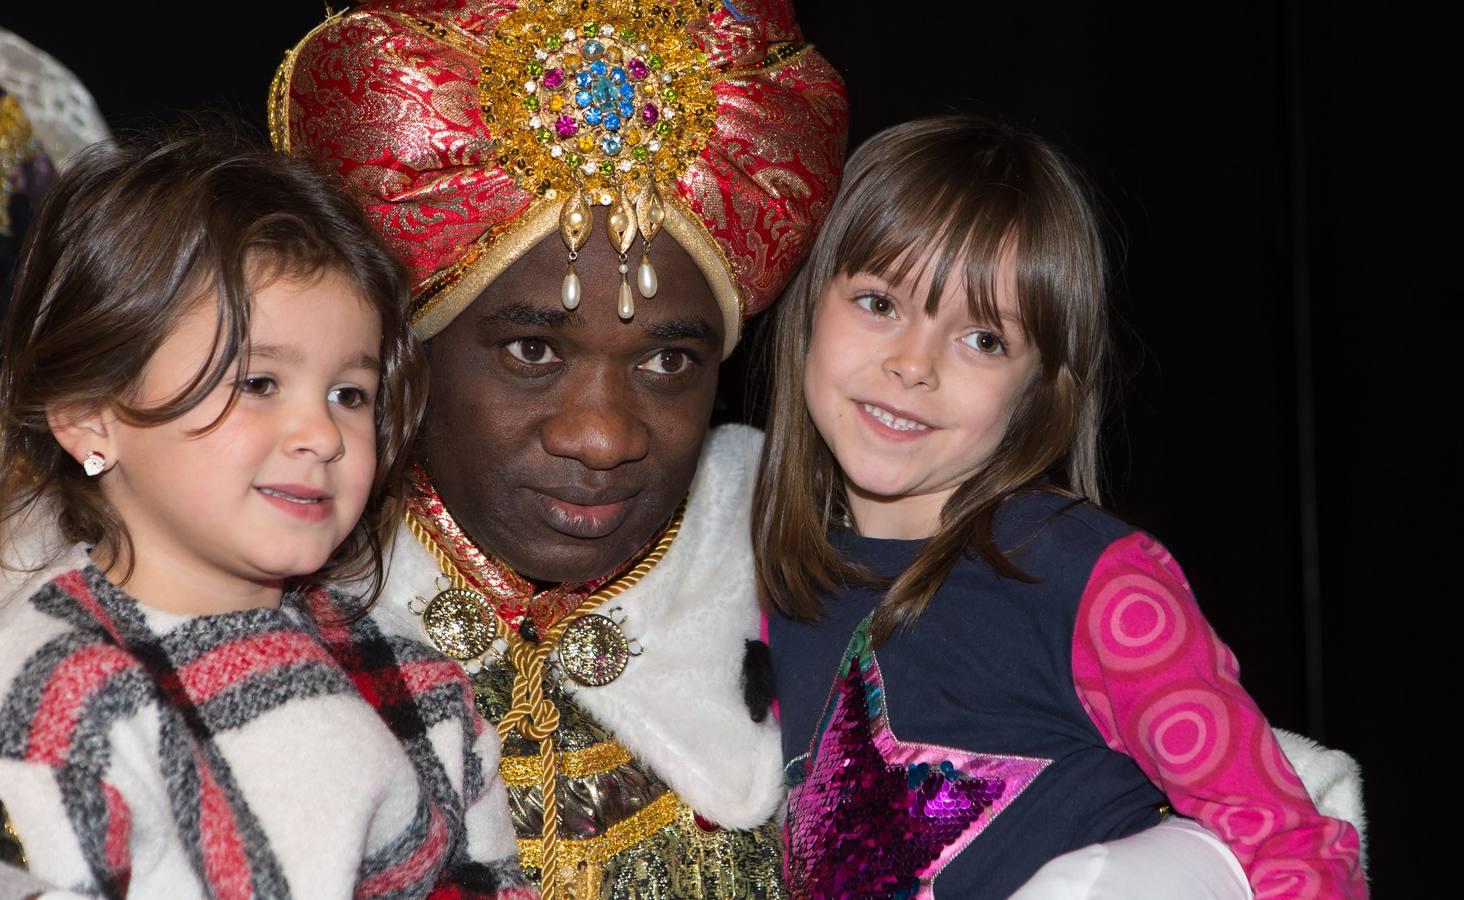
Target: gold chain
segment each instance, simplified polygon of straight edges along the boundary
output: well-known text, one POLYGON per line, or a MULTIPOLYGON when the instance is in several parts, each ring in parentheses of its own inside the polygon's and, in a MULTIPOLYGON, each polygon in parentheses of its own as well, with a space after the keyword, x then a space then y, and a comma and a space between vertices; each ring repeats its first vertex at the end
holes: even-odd
MULTIPOLYGON (((516 729, 524 738, 538 743, 540 788, 542 805, 541 852, 541 897, 545 900, 560 900, 560 850, 557 796, 557 758, 552 739, 560 724, 560 712, 544 694, 547 660, 570 624, 595 612, 602 605, 637 584, 666 554, 680 529, 686 505, 684 500, 665 532, 648 554, 625 575, 590 595, 582 604, 550 628, 537 643, 526 640, 504 620, 491 603, 486 604, 497 622, 497 631, 509 644, 508 660, 513 668, 512 706, 496 727, 502 740, 516 729)), ((461 572, 457 562, 415 515, 406 513, 407 527, 457 588, 478 593, 461 572)))

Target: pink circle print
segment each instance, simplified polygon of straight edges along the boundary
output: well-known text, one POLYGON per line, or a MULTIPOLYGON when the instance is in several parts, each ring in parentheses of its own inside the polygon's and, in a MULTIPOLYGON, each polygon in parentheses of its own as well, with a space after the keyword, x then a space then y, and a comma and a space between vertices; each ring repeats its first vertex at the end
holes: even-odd
POLYGON ((1241 726, 1241 714, 1235 704, 1203 683, 1188 681, 1168 685, 1160 692, 1146 697, 1135 706, 1139 738, 1147 743, 1167 782, 1189 785, 1199 782, 1226 765, 1235 752, 1241 726))
POLYGON ((1112 578, 1102 585, 1092 603, 1087 605, 1086 631, 1102 659, 1105 669, 1132 672, 1168 665, 1185 650, 1192 633, 1189 618, 1178 597, 1165 585, 1150 576, 1129 571, 1112 578))

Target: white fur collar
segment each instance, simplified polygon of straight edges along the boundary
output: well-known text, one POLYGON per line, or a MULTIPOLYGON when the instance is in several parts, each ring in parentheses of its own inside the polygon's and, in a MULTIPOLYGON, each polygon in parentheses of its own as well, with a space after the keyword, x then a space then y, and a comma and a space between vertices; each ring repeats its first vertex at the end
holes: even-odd
MULTIPOLYGON (((612 601, 625 612, 624 632, 645 648, 617 680, 601 688, 579 688, 574 699, 702 816, 730 828, 754 827, 769 820, 781 799, 782 763, 778 731, 770 715, 762 724, 752 722, 742 697, 741 680, 745 641, 760 637, 752 569, 749 516, 761 434, 746 426, 724 426, 710 433, 693 482, 681 531, 660 563, 637 584, 612 601)), ((431 596, 439 569, 425 549, 403 530, 396 542, 381 605, 395 607, 377 614, 411 617, 405 606, 415 595, 431 596)))

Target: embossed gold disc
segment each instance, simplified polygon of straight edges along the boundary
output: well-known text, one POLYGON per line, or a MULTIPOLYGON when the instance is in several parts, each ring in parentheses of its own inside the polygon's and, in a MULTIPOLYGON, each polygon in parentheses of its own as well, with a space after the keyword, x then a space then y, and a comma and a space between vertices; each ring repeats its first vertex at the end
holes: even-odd
POLYGON ((433 644, 445 654, 459 660, 468 660, 480 656, 489 648, 497 636, 497 623, 483 598, 475 592, 460 588, 450 588, 435 595, 422 613, 422 624, 424 631, 433 644))
POLYGON ((609 617, 591 613, 571 623, 564 632, 558 647, 559 662, 566 673, 582 686, 596 687, 611 683, 625 670, 630 656, 629 642, 616 624, 609 617))

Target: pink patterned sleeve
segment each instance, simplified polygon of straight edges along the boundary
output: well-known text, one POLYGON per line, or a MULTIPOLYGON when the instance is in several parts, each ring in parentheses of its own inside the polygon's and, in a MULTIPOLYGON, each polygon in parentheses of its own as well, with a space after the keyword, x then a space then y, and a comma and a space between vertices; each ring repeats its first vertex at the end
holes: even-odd
POLYGON ((1095 566, 1079 606, 1072 651, 1076 694, 1109 746, 1132 757, 1180 813, 1196 820, 1227 843, 1244 868, 1257 898, 1367 897, 1367 888, 1359 863, 1358 836, 1351 825, 1319 814, 1255 703, 1240 684, 1238 662, 1204 619, 1180 568, 1169 552, 1148 535, 1135 534, 1110 544, 1095 566))

